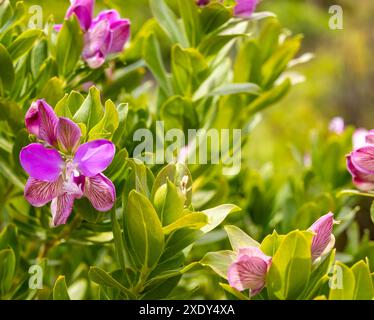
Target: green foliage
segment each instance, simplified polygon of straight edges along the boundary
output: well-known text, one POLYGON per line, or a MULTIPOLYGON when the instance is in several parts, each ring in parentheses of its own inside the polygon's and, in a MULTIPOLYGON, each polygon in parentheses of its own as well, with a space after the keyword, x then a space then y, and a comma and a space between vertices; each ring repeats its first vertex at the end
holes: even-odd
MULTIPOLYGON (((52 18, 48 18, 42 30, 29 28, 26 24, 28 19, 27 3, 4 0, 0 7, 0 299, 176 299, 181 298, 206 299, 373 299, 374 241, 356 222, 357 199, 373 196, 372 192, 351 191, 345 156, 351 151, 353 129, 349 127, 341 134, 327 131, 327 125, 308 110, 298 118, 288 105, 272 110, 268 109, 284 99, 301 78, 299 65, 311 59, 308 53, 297 58, 303 37, 285 29, 275 15, 269 12, 258 12, 245 19, 233 16, 232 1, 220 2, 214 1, 203 7, 196 6, 195 0, 150 0, 141 12, 136 8, 136 20, 150 13, 153 17, 136 23, 131 41, 121 54, 110 55, 102 68, 90 69, 82 59, 85 37, 76 16, 65 19, 59 32, 54 31, 52 18), (116 203, 109 212, 97 212, 86 199, 77 199, 67 225, 50 228, 51 213, 48 206, 32 207, 25 199, 23 193, 27 177, 19 162, 19 154, 23 147, 38 140, 24 128, 24 117, 32 102, 41 98, 52 106, 59 117, 66 117, 78 124, 82 132, 81 143, 105 138, 115 143, 116 153, 111 164, 104 173, 116 187, 116 203), (223 174, 224 164, 204 164, 192 164, 175 161, 168 164, 143 164, 134 154, 139 141, 134 141, 134 133, 139 129, 147 129, 155 136, 156 121, 163 121, 166 129, 180 129, 187 137, 189 129, 240 129, 242 134, 239 147, 230 142, 225 149, 209 146, 208 151, 218 151, 222 158, 242 157, 229 176, 223 174), (237 259, 240 249, 255 246, 272 259, 262 294, 250 297, 246 291, 240 292, 226 283, 219 283, 219 277, 227 280, 228 269, 237 259), (311 255, 312 232, 306 230, 319 217, 330 210, 341 223, 334 230, 338 247, 313 261, 311 255), (30 288, 29 280, 33 277, 30 266, 42 271, 42 288, 30 288)), ((183 144, 187 151, 198 154, 201 148, 196 138, 183 144)), ((160 147, 153 141, 153 152, 145 155, 154 159, 157 151, 170 145, 160 147)), ((53 6, 56 22, 66 14, 53 6)), ((119 1, 109 1, 105 3, 123 9, 119 1)), ((362 215, 368 206, 362 201, 362 215)), ((373 204, 369 213, 374 222, 373 204)))

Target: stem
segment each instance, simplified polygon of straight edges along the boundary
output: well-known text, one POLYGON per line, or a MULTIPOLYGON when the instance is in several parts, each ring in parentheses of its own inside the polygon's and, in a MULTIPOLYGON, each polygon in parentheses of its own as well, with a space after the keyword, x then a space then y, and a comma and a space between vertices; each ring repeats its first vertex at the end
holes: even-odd
POLYGON ((37 260, 40 261, 47 256, 50 250, 61 243, 61 241, 69 237, 72 232, 78 227, 79 227, 82 221, 83 221, 82 217, 78 214, 76 214, 71 224, 66 228, 55 238, 48 241, 44 244, 42 246, 40 250, 38 255, 37 260))

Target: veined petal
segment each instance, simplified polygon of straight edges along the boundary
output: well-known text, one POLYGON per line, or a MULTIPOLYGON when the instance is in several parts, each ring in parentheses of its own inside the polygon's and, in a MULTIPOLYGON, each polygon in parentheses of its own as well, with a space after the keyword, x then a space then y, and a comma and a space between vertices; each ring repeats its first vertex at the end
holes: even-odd
POLYGON ((81 27, 84 31, 88 30, 91 24, 93 16, 94 4, 95 0, 74 0, 68 10, 66 14, 66 18, 68 18, 72 15, 75 14, 77 17, 80 23, 81 27))
POLYGON ((83 57, 86 59, 96 55, 99 51, 104 55, 107 54, 111 45, 112 37, 110 30, 110 26, 109 21, 102 20, 88 31, 85 35, 85 46, 83 52, 83 57))
POLYGON ((23 148, 20 153, 20 162, 24 170, 33 178, 44 181, 51 182, 55 182, 59 177, 62 171, 64 165, 64 161, 60 155, 57 151, 53 149, 49 149, 42 145, 37 143, 33 143, 23 148))
POLYGON ((75 198, 74 196, 67 193, 64 193, 64 194, 57 197, 52 200, 51 205, 52 219, 53 217, 52 224, 55 228, 56 227, 60 225, 66 224, 67 221, 72 211, 75 198))
POLYGON ((62 186, 63 182, 61 176, 58 180, 54 182, 47 182, 43 181, 30 177, 27 182, 24 191, 24 195, 26 199, 32 206, 37 207, 41 207, 51 201, 62 193, 62 186))
POLYGON ((312 249, 311 247, 312 255, 312 259, 313 261, 322 255, 322 254, 328 246, 331 240, 332 233, 333 229, 334 219, 333 220, 334 214, 330 212, 320 218, 315 222, 314 221, 313 225, 308 229, 315 233, 312 242, 312 249))
POLYGON ((81 145, 78 149, 76 153, 74 158, 74 162, 78 167, 78 169, 84 176, 91 177, 95 176, 105 170, 109 166, 112 161, 115 154, 115 147, 113 143, 108 140, 94 140, 81 145))
POLYGON ((254 257, 242 256, 239 260, 231 265, 228 270, 228 279, 230 286, 240 291, 247 289, 251 289, 251 295, 254 295, 260 292, 265 285, 265 281, 268 268, 268 266, 266 262, 260 258, 253 256, 254 257))
POLYGON ((250 17, 254 12, 256 8, 258 1, 259 0, 236 0, 237 3, 234 8, 234 13, 236 16, 245 17, 250 17))
POLYGON ((122 52, 123 49, 125 44, 128 40, 130 36, 130 21, 127 19, 122 19, 111 23, 110 27, 112 34, 112 40, 111 45, 109 51, 109 53, 117 53, 122 52))
POLYGON ((109 211, 113 207, 116 197, 115 188, 111 180, 102 174, 99 174, 93 177, 86 177, 84 188, 84 196, 88 198, 95 209, 102 212, 109 211))
POLYGON ((75 152, 79 145, 81 136, 82 135, 79 126, 69 119, 65 118, 60 118, 58 123, 57 130, 57 140, 62 151, 69 153, 75 152))
POLYGON ((114 23, 114 22, 119 20, 120 19, 120 15, 117 10, 111 9, 109 10, 105 10, 99 13, 97 17, 93 19, 92 24, 92 26, 94 26, 100 22, 104 20, 108 21, 110 23, 114 23))
POLYGON ((51 145, 53 145, 56 141, 56 134, 58 119, 52 107, 47 104, 44 100, 36 100, 31 106, 27 112, 25 118, 25 123, 26 127, 30 133, 35 135, 39 139, 45 141, 51 145))
POLYGON ((239 251, 238 257, 240 260, 243 256, 256 257, 260 258, 263 260, 269 265, 271 264, 272 257, 266 255, 257 247, 251 246, 253 247, 240 248, 239 251))
POLYGON ((351 160, 354 166, 359 169, 359 170, 369 174, 374 174, 374 146, 372 145, 367 145, 352 152, 351 155, 351 160))
POLYGON ((372 174, 368 174, 359 170, 352 162, 351 157, 349 154, 347 157, 347 168, 350 173, 352 176, 352 180, 354 184, 355 184, 357 188, 363 191, 370 191, 374 189, 374 175, 372 174))

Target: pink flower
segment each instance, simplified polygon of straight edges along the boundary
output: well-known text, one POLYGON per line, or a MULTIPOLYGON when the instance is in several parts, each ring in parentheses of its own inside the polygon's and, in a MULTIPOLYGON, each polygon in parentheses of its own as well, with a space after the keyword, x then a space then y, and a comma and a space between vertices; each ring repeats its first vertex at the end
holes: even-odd
POLYGON ((83 52, 83 57, 89 66, 94 69, 100 67, 105 61, 107 54, 118 53, 122 51, 125 44, 128 40, 130 35, 130 21, 127 19, 121 19, 119 13, 115 10, 108 10, 100 13, 93 21, 88 31, 85 35, 85 46, 83 52))
MULTIPOLYGON (((74 14, 76 15, 80 23, 81 28, 84 33, 84 49, 82 54, 83 58, 92 69, 98 68, 105 63, 106 58, 109 54, 118 53, 122 51, 130 36, 130 21, 127 19, 122 19, 116 10, 111 10, 103 11, 95 18, 93 18, 94 0, 73 0, 68 10, 66 16, 67 19, 74 14)), ((56 25, 55 30, 60 32, 62 25, 56 25)))
POLYGON ((236 4, 237 3, 234 8, 234 13, 236 16, 243 17, 249 17, 254 13, 258 3, 258 0, 236 0, 236 4))
POLYGON ((56 116, 52 108, 44 100, 37 100, 30 108, 26 115, 26 126, 30 133, 35 135, 43 143, 33 143, 23 148, 20 153, 20 162, 23 168, 30 176, 26 184, 24 194, 27 201, 35 207, 40 207, 50 202, 53 219, 53 226, 65 224, 73 209, 74 200, 84 196, 88 198, 95 209, 99 211, 107 211, 111 209, 115 201, 116 196, 114 184, 102 173, 112 162, 115 152, 115 147, 113 143, 107 140, 95 140, 80 145, 81 131, 79 127, 69 119, 56 116))
POLYGON ((315 261, 318 257, 322 256, 325 252, 331 250, 335 242, 335 239, 332 233, 333 229, 334 221, 333 217, 335 217, 333 213, 329 212, 329 213, 323 216, 313 223, 313 224, 308 230, 312 231, 314 234, 312 242, 312 246, 311 250, 312 254, 312 260, 315 261))
POLYGON ((252 296, 253 296, 260 292, 263 288, 265 286, 267 273, 270 267, 272 258, 264 254, 259 248, 256 247, 240 248, 237 260, 229 267, 228 272, 228 279, 230 286, 240 291, 247 289, 249 289, 252 296))
MULTIPOLYGON (((251 16, 254 13, 259 1, 260 0, 236 0, 236 3, 234 7, 234 15, 240 17, 247 18, 251 16)), ((197 0, 196 3, 200 6, 204 6, 210 3, 210 0, 197 0)), ((223 2, 223 0, 219 0, 219 2, 223 2)))
POLYGON ((374 189, 374 130, 367 131, 364 129, 357 129, 353 136, 353 142, 355 150, 347 156, 347 168, 352 176, 352 180, 355 185, 359 189, 363 191, 370 191, 374 189))

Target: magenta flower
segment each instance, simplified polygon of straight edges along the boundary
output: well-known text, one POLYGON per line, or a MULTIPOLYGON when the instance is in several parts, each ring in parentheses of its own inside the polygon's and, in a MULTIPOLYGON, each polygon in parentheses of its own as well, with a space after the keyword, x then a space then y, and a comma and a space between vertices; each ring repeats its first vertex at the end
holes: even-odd
POLYGON ((352 176, 352 180, 355 185, 359 189, 363 191, 370 191, 374 189, 374 130, 367 131, 363 129, 357 129, 353 137, 353 144, 356 149, 347 156, 347 168, 352 176))
POLYGON ((308 229, 314 233, 311 250, 312 254, 312 261, 314 261, 318 258, 323 255, 327 252, 331 250, 335 243, 335 239, 332 233, 333 229, 333 226, 335 222, 333 218, 334 214, 330 212, 323 216, 313 223, 313 225, 308 229))
POLYGON ((258 3, 258 0, 236 0, 236 4, 237 3, 234 8, 234 13, 236 16, 243 17, 250 17, 254 12, 258 3))
MULTIPOLYGON (((254 13, 259 1, 260 0, 236 0, 236 3, 234 7, 234 15, 240 17, 247 18, 251 16, 254 13)), ((210 0, 197 0, 196 3, 200 6, 204 6, 210 3, 210 0)), ((223 2, 223 0, 218 0, 218 2, 223 2)))
POLYGON ((114 184, 102 173, 112 162, 115 152, 115 147, 113 143, 107 140, 95 140, 80 145, 81 129, 73 122, 66 118, 58 118, 51 107, 44 100, 37 100, 30 108, 26 115, 26 126, 30 133, 35 135, 42 143, 33 143, 23 148, 20 153, 20 162, 23 168, 30 176, 26 184, 24 194, 27 201, 35 207, 40 207, 50 202, 53 219, 52 226, 64 225, 72 212, 74 200, 84 197, 88 198, 95 209, 99 211, 107 211, 111 209, 115 201, 116 196, 114 184))
POLYGON ((97 68, 104 64, 107 54, 118 53, 122 51, 125 44, 128 40, 130 35, 130 21, 127 19, 121 19, 119 13, 115 10, 108 10, 100 13, 93 21, 88 31, 85 35, 85 46, 83 52, 83 57, 87 63, 92 68, 97 68))
POLYGON ((66 14, 66 18, 70 18, 74 13, 76 15, 80 23, 82 30, 87 31, 91 25, 92 19, 94 12, 94 7, 95 1, 93 0, 71 0, 71 5, 68 9, 67 13, 66 14))
MULTIPOLYGON (((75 13, 80 23, 81 28, 84 33, 84 48, 82 54, 83 58, 92 69, 98 68, 105 63, 106 58, 109 54, 118 53, 122 51, 130 36, 130 21, 127 19, 122 19, 116 10, 109 10, 101 12, 95 19, 93 16, 94 0, 73 0, 66 14, 66 18, 68 18, 75 13)), ((54 30, 58 31, 61 29, 61 25, 56 25, 54 30)))
POLYGON ((240 248, 237 260, 233 263, 231 265, 228 270, 228 281, 230 286, 240 291, 247 289, 249 289, 252 296, 256 295, 258 293, 262 290, 266 283, 266 276, 269 269, 271 265, 272 258, 264 254, 259 248, 256 247, 240 248))

